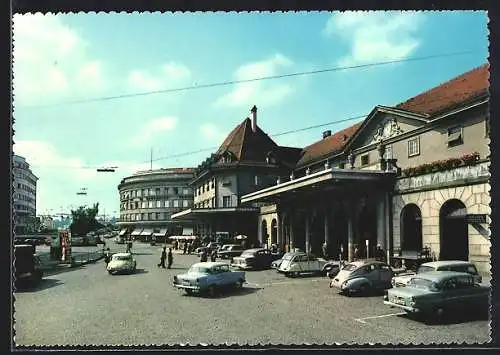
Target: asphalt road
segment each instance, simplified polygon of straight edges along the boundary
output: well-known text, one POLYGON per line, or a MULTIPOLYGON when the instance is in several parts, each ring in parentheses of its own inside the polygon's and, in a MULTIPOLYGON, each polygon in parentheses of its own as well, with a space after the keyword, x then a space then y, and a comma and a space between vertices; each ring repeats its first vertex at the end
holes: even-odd
MULTIPOLYGON (((196 344, 319 344, 415 344, 463 342, 470 343, 489 342, 489 320, 484 318, 455 320, 442 325, 434 325, 412 319, 384 305, 381 296, 347 298, 331 291, 326 277, 303 277, 291 280, 271 270, 247 272, 247 285, 240 291, 227 293, 215 298, 188 296, 171 286, 173 276, 184 271, 199 258, 193 255, 174 255, 173 270, 158 269, 160 248, 138 243, 133 246, 139 270, 133 275, 109 276, 102 261, 48 277, 38 289, 15 294, 16 345, 93 345, 196 344)), ((112 250, 120 251, 126 247, 110 245, 112 250)))

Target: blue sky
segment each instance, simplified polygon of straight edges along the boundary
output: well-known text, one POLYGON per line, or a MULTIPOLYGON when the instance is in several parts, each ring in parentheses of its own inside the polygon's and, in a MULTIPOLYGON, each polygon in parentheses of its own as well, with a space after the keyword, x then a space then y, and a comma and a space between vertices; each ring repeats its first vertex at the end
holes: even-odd
MULTIPOLYGON (((166 167, 196 166, 209 155, 210 151, 173 158, 169 156, 219 145, 230 130, 248 116, 251 106, 258 105, 258 125, 269 134, 307 127, 368 113, 375 105, 394 105, 451 78, 486 62, 488 55, 487 12, 434 12, 259 13, 125 14, 15 15, 14 20, 14 81, 15 153, 25 156, 38 177, 37 213, 57 213, 78 205, 99 202, 107 214, 116 214, 119 209, 117 186, 121 179, 139 169, 149 169, 150 149, 154 158, 168 157, 153 163, 153 168, 166 167), (68 101, 122 95, 235 80, 457 52, 474 50, 468 55, 402 63, 219 87, 97 101, 68 105, 68 101), (92 166, 119 166, 114 174, 97 173, 92 166), (88 196, 75 195, 80 188, 87 188, 88 196)), ((277 137, 276 142, 283 145, 304 147, 320 139, 323 130, 337 131, 358 121, 348 122, 277 137)))

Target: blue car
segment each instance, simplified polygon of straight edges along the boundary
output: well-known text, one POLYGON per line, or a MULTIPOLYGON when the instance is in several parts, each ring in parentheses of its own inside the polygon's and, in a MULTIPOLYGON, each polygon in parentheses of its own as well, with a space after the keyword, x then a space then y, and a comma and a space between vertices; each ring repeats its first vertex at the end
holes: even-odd
POLYGON ((221 262, 200 262, 191 266, 187 273, 174 276, 173 282, 173 286, 179 289, 183 289, 188 294, 195 292, 201 293, 205 292, 214 297, 216 293, 223 289, 231 288, 240 289, 246 281, 245 272, 231 270, 228 264, 221 262))

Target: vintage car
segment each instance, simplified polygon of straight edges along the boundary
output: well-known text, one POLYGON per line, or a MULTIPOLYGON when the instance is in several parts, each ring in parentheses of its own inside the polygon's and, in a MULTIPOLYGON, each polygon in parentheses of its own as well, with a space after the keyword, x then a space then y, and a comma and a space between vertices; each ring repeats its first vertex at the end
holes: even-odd
POLYGON ((280 259, 274 260, 271 264, 271 268, 277 270, 277 272, 279 272, 279 268, 281 264, 285 259, 289 258, 289 255, 294 253, 287 252, 289 253, 284 253, 280 259))
POLYGON ((207 292, 210 296, 214 296, 219 291, 224 288, 233 287, 237 289, 241 288, 246 281, 245 272, 241 271, 235 271, 231 270, 228 264, 221 262, 201 262, 191 266, 187 273, 174 276, 173 281, 173 286, 179 289, 183 289, 187 294, 191 294, 193 292, 207 292))
POLYGON ((224 259, 230 259, 237 256, 240 256, 244 250, 242 246, 237 244, 230 244, 228 245, 223 245, 217 253, 219 258, 224 259))
POLYGON ((480 309, 488 306, 489 300, 490 288, 477 283, 476 278, 469 273, 449 271, 432 271, 424 273, 418 274, 411 278, 406 287, 400 287, 389 289, 384 297, 384 304, 393 307, 402 309, 408 313, 419 313, 425 315, 441 317, 447 313, 450 314, 454 311, 459 311, 480 309))
POLYGON ((113 254, 111 259, 107 266, 107 270, 109 274, 113 274, 126 273, 131 274, 135 272, 137 264, 131 253, 117 253, 113 254))
POLYGON ((448 271, 465 272, 470 274, 474 276, 477 283, 481 283, 482 279, 473 263, 465 261, 452 260, 446 261, 436 261, 424 263, 417 268, 416 272, 405 272, 393 277, 391 282, 393 287, 403 287, 407 285, 407 284, 413 276, 426 272, 435 271, 448 271))
POLYGON ((330 282, 330 287, 340 290, 342 294, 349 295, 353 293, 358 293, 362 294, 368 291, 383 290, 391 287, 391 280, 393 276, 393 272, 390 266, 383 262, 371 260, 362 260, 346 264, 330 282))
POLYGON ((314 274, 324 273, 324 267, 326 263, 326 260, 315 256, 312 254, 308 254, 300 252, 296 253, 290 253, 285 257, 283 257, 282 261, 277 271, 284 274, 287 276, 293 276, 295 277, 305 273, 314 274))
POLYGON ((272 262, 280 257, 278 254, 273 254, 269 249, 259 248, 245 250, 239 257, 235 257, 232 259, 231 266, 242 269, 265 269, 270 268, 272 262))

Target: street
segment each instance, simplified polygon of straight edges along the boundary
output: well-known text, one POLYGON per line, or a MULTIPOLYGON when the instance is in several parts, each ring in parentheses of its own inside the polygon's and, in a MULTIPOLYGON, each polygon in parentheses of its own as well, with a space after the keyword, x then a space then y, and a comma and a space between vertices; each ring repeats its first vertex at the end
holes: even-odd
MULTIPOLYGON (((110 276, 105 270, 105 263, 101 261, 45 278, 39 289, 15 294, 15 342, 19 345, 77 345, 192 344, 323 344, 360 344, 373 343, 392 344, 449 343, 453 342, 482 343, 489 341, 489 321, 485 319, 467 319, 432 326, 420 320, 410 319, 396 310, 383 305, 382 296, 346 297, 333 292, 326 277, 313 277, 287 278, 273 270, 246 272, 248 285, 239 291, 225 293, 215 298, 189 296, 171 286, 173 276, 182 272, 199 259, 193 255, 175 255, 172 270, 158 269, 161 247, 135 243, 133 247, 138 269, 135 275, 110 276)), ((125 246, 107 242, 113 252, 123 251, 125 246)))

